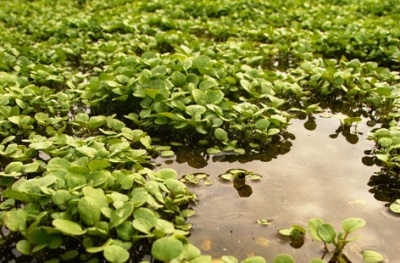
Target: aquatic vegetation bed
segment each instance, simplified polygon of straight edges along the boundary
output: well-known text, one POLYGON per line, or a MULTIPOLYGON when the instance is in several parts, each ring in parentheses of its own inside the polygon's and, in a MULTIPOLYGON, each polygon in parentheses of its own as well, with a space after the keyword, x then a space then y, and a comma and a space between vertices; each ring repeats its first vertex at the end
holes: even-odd
MULTIPOLYGON (((185 220, 194 213, 190 206, 197 199, 186 187, 175 170, 165 168, 154 170, 153 156, 174 156, 174 150, 184 147, 201 146, 209 155, 227 152, 244 155, 265 151, 272 142, 283 140, 291 118, 305 118, 326 108, 349 115, 342 122, 347 127, 368 117, 371 125, 381 125, 369 136, 377 145, 371 152, 373 161, 382 166, 382 171, 398 181, 400 135, 399 131, 400 65, 400 28, 397 20, 400 8, 396 1, 218 1, 111 1, 19 1, 1 2, 0 21, 0 131, 1 251, 10 254, 9 247, 17 247, 19 258, 32 257, 41 262, 103 262, 139 261, 148 254, 163 262, 210 262, 212 257, 203 255, 187 240, 191 227, 185 220)), ((311 228, 313 239, 333 242, 332 229, 323 222, 321 237, 311 228)), ((389 201, 391 210, 397 213, 400 196, 394 195, 389 201)), ((366 262, 380 262, 373 252, 367 252, 366 262)), ((292 262, 289 255, 276 257, 276 262, 292 262)), ((262 262, 262 257, 252 257, 243 262, 262 262)), ((220 259, 224 262, 238 262, 232 256, 220 259)), ((351 224, 346 224, 347 233, 352 232, 351 224)))

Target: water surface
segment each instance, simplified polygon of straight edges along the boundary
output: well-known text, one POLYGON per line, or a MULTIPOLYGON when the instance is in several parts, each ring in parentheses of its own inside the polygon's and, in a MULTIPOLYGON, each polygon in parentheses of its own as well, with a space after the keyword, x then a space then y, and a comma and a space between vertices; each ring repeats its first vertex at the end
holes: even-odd
MULTIPOLYGON (((203 253, 218 257, 225 255, 232 255, 242 259, 247 256, 260 255, 270 260, 279 253, 289 253, 299 262, 307 262, 311 259, 321 257, 323 247, 322 243, 313 241, 307 234, 304 245, 299 249, 292 248, 285 239, 279 236, 278 230, 294 224, 305 226, 309 218, 318 217, 333 225, 338 230, 342 220, 351 217, 360 217, 366 219, 367 225, 354 234, 361 234, 362 238, 347 245, 344 253, 353 262, 362 262, 361 250, 368 248, 372 248, 384 254, 388 262, 400 262, 400 239, 398 235, 400 228, 397 217, 389 213, 385 203, 379 201, 369 192, 371 188, 368 184, 370 177, 380 168, 376 166, 366 166, 362 162, 366 150, 371 149, 374 144, 366 139, 370 128, 364 122, 346 131, 340 131, 341 124, 338 118, 315 116, 316 125, 309 125, 303 120, 294 120, 288 130, 293 136, 289 153, 277 156, 268 162, 257 160, 246 162, 233 161, 226 157, 211 158, 197 169, 187 163, 168 160, 161 167, 172 167, 182 175, 187 173, 202 172, 209 174, 213 184, 209 186, 200 185, 189 188, 198 196, 199 202, 194 208, 197 214, 188 220, 193 226, 190 241, 201 249, 203 253), (217 176, 233 168, 246 169, 262 175, 262 181, 245 181, 254 190, 249 198, 240 197, 232 183, 220 181, 217 176), (256 223, 257 219, 269 219, 272 223, 266 227, 256 223)), ((156 161, 162 162, 162 158, 156 161)), ((328 256, 324 259, 329 260, 328 256)))

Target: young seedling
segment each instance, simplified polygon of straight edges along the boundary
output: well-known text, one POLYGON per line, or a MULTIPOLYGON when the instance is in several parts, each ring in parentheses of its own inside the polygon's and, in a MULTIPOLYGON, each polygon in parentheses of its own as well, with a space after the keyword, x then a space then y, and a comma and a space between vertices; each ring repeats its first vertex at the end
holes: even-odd
POLYGON ((290 242, 289 244, 294 248, 301 248, 304 243, 304 237, 306 233, 306 229, 298 225, 293 225, 289 228, 279 230, 279 233, 284 236, 286 236, 290 238, 290 242))
POLYGON ((332 225, 325 223, 322 219, 318 218, 311 218, 308 223, 308 228, 309 232, 313 239, 318 241, 322 241, 324 245, 325 253, 330 252, 328 245, 331 244, 335 247, 333 259, 334 260, 346 259, 342 252, 346 245, 350 242, 359 238, 359 236, 349 239, 349 234, 365 226, 366 223, 364 219, 360 218, 350 218, 343 220, 341 224, 343 231, 337 233, 332 225))

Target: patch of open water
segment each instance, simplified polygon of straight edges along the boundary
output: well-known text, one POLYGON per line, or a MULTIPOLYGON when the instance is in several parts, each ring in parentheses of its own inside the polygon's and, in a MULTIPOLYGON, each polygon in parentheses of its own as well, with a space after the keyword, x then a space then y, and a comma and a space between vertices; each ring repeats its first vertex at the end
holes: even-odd
MULTIPOLYGON (((366 139, 371 128, 360 122, 357 127, 358 138, 346 136, 337 132, 340 122, 337 118, 324 118, 316 115, 316 127, 313 131, 304 128, 305 120, 293 120, 287 131, 295 135, 290 151, 268 162, 256 160, 248 162, 224 162, 223 158, 218 161, 208 160, 208 164, 201 168, 195 168, 187 163, 180 163, 176 161, 158 159, 157 163, 162 163, 161 167, 170 167, 176 169, 181 176, 188 173, 203 172, 209 174, 213 184, 209 186, 198 185, 189 188, 198 196, 199 203, 194 207, 197 214, 189 219, 193 226, 190 241, 201 249, 203 253, 218 257, 225 255, 232 255, 242 259, 247 256, 258 255, 270 260, 278 254, 285 253, 291 254, 298 262, 307 262, 313 258, 321 258, 324 244, 314 241, 307 233, 304 245, 298 249, 292 248, 285 239, 278 234, 278 229, 287 228, 292 224, 306 226, 309 218, 318 217, 331 224, 339 232, 341 220, 351 217, 360 217, 366 220, 367 226, 350 235, 362 234, 361 238, 348 244, 343 253, 353 262, 362 262, 361 250, 372 248, 384 254, 388 262, 400 262, 399 218, 389 213, 385 204, 375 199, 368 185, 371 176, 380 169, 376 166, 365 166, 361 161, 365 155, 364 151, 372 148, 374 143, 366 139), (247 198, 240 197, 231 183, 221 182, 217 176, 233 168, 238 168, 252 171, 264 177, 259 181, 247 181, 254 192, 247 198), (269 219, 273 222, 265 227, 256 223, 257 219, 269 219)), ((330 260, 328 255, 325 259, 330 260)))

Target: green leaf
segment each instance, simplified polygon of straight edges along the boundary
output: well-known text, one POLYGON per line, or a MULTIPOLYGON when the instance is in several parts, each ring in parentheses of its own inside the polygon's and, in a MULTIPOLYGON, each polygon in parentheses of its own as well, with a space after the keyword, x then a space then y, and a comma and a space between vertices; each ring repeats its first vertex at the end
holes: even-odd
POLYGON ((115 227, 121 224, 129 218, 132 214, 134 209, 134 205, 133 202, 127 202, 117 209, 112 213, 110 221, 111 223, 111 227, 115 227))
POLYGON ((206 93, 199 89, 193 89, 192 91, 192 95, 195 102, 200 105, 206 105, 207 103, 207 98, 206 93))
POLYGON ((171 192, 172 194, 176 195, 180 194, 184 194, 186 190, 186 185, 181 182, 176 180, 177 179, 167 179, 165 182, 166 185, 171 192))
POLYGON ((32 244, 46 244, 48 241, 48 235, 46 231, 43 227, 37 227, 29 230, 28 233, 27 237, 28 241, 32 244))
POLYGON ((180 72, 176 71, 171 75, 171 80, 174 85, 176 86, 183 87, 186 82, 186 76, 180 72))
POLYGON ((269 127, 270 123, 267 119, 260 119, 255 122, 256 128, 261 130, 265 130, 269 127))
POLYGON ((79 251, 77 250, 70 250, 68 251, 61 255, 63 256, 61 257, 63 261, 68 261, 73 259, 77 257, 78 255, 79 257, 79 251))
POLYGON ((151 253, 154 258, 161 261, 169 261, 173 259, 178 257, 182 252, 183 251, 183 247, 182 243, 178 240, 174 238, 170 237, 164 237, 155 241, 152 246, 151 253))
POLYGON ((188 105, 190 106, 186 107, 186 113, 193 117, 198 116, 206 112, 206 108, 204 106, 198 105, 188 105))
POLYGON ((324 223, 324 224, 319 225, 318 230, 318 234, 321 239, 325 242, 328 243, 332 243, 334 240, 336 236, 336 233, 333 227, 329 224, 324 223))
POLYGON ((278 233, 284 236, 291 236, 292 230, 292 228, 284 228, 286 229, 281 229, 277 232, 280 232, 278 233))
POLYGON ((200 256, 195 258, 191 260, 190 259, 190 263, 212 263, 213 261, 211 256, 200 256))
POLYGON ((113 241, 111 238, 107 240, 106 243, 105 242, 102 246, 96 247, 90 246, 86 247, 86 251, 89 253, 97 253, 103 251, 106 247, 110 246, 113 241))
POLYGON ((85 146, 81 146, 83 147, 77 147, 76 150, 82 154, 91 158, 94 158, 96 156, 97 152, 97 150, 93 148, 85 146))
POLYGON ((16 209, 18 210, 12 210, 7 212, 3 215, 3 219, 6 227, 11 231, 15 232, 22 231, 26 229, 26 222, 28 215, 27 211, 20 209, 16 209))
POLYGON ((192 66, 198 68, 203 68, 207 67, 210 61, 210 60, 207 56, 203 55, 201 55, 197 56, 197 57, 193 59, 193 62, 192 66))
POLYGON ((308 263, 325 263, 327 262, 321 259, 313 259, 308 263))
POLYGON ((228 136, 227 132, 223 129, 221 128, 217 128, 214 132, 215 137, 219 140, 223 141, 227 141, 229 139, 228 136))
POLYGON ((165 168, 161 169, 156 172, 156 176, 161 179, 165 180, 170 179, 176 179, 178 178, 178 174, 177 171, 171 168, 165 168))
POLYGON ((400 202, 399 204, 400 199, 397 199, 396 202, 392 203, 389 208, 390 208, 391 211, 395 213, 400 213, 400 202))
POLYGON ((150 235, 151 233, 151 229, 156 225, 149 221, 144 218, 135 218, 132 222, 132 226, 137 230, 144 233, 150 235))
POLYGON ((363 253, 363 259, 365 263, 380 263, 384 261, 384 257, 381 253, 371 250, 364 250, 363 253))
POLYGON ((24 164, 23 167, 23 171, 26 173, 34 173, 38 171, 40 166, 41 166, 42 162, 43 161, 36 160, 33 162, 28 164, 24 164))
POLYGON ((181 254, 182 257, 187 260, 191 260, 200 256, 201 256, 201 252, 198 248, 193 245, 189 243, 183 245, 183 250, 181 254))
POLYGON ((245 263, 265 263, 266 261, 263 257, 257 256, 252 256, 254 257, 247 258, 241 262, 245 263))
POLYGON ((109 262, 118 263, 122 263, 128 261, 130 257, 130 255, 128 251, 120 246, 115 245, 111 245, 106 247, 105 247, 103 252, 104 256, 109 262))
POLYGON ((19 173, 22 169, 23 167, 23 163, 21 162, 12 162, 10 163, 5 167, 4 172, 7 174, 19 173))
POLYGON ((283 255, 279 255, 273 259, 273 263, 292 263, 296 262, 294 260, 290 255, 282 254, 283 255))
POLYGON ((31 244, 26 240, 21 240, 17 242, 16 247, 19 252, 24 255, 30 255, 31 253, 31 244))
POLYGON ((163 157, 171 157, 175 155, 174 151, 170 150, 166 150, 162 151, 160 155, 163 157))
POLYGON ((224 263, 237 263, 239 262, 237 258, 233 256, 222 256, 221 259, 224 263))
POLYGON ((48 125, 50 121, 49 119, 49 115, 47 113, 39 112, 37 113, 36 113, 34 117, 37 122, 41 125, 48 125))
POLYGON ((83 222, 88 225, 93 225, 99 221, 100 220, 101 212, 101 204, 99 204, 95 198, 88 197, 84 197, 79 200, 78 205, 78 211, 83 222))
POLYGON ((234 178, 234 175, 230 173, 225 173, 227 174, 223 174, 219 175, 219 177, 225 180, 230 181, 234 178))
POLYGON ((347 233, 351 233, 365 226, 366 224, 365 220, 361 218, 348 218, 341 222, 343 230, 347 233))
POLYGON ((317 218, 313 218, 311 219, 310 219, 307 225, 308 225, 308 229, 310 234, 314 240, 321 241, 322 241, 318 233, 318 230, 319 226, 325 223, 322 219, 317 218))
POLYGON ((72 221, 64 219, 54 219, 52 223, 55 228, 68 235, 77 236, 82 235, 86 233, 86 230, 83 230, 81 226, 78 224, 72 221))
POLYGON ((204 91, 212 88, 218 86, 218 82, 214 79, 210 79, 212 78, 204 80, 201 83, 200 81, 199 88, 204 91))
POLYGON ((217 105, 222 101, 224 97, 224 93, 220 90, 207 90, 205 94, 206 96, 206 103, 208 104, 217 105))
POLYGON ((164 233, 168 234, 172 234, 175 230, 174 225, 173 223, 163 219, 157 219, 155 226, 156 229, 162 231, 164 233))
POLYGON ((88 166, 91 171, 104 169, 110 167, 111 165, 107 160, 93 159, 95 160, 91 160, 88 164, 88 166))

